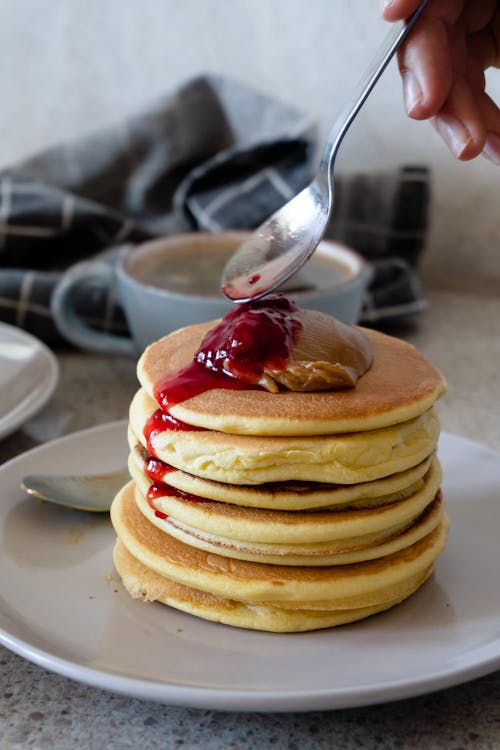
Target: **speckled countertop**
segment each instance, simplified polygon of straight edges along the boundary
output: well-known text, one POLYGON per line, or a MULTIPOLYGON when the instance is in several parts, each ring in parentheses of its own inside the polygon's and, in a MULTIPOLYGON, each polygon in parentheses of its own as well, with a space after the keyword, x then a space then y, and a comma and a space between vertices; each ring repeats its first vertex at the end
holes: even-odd
MULTIPOLYGON (((500 672, 430 695, 377 706, 327 712, 279 714, 228 713, 165 706, 101 691, 49 672, 0 647, 0 750, 91 748, 177 748, 285 750, 340 748, 358 750, 365 748, 486 749, 500 747, 500 672)), ((433 289, 430 296, 431 305, 414 330, 401 332, 441 369, 449 381, 449 393, 438 405, 444 429, 480 442, 500 451, 500 298, 433 289)), ((4 461, 41 442, 95 424, 126 417, 129 401, 137 386, 133 361, 120 358, 111 359, 70 352, 60 355, 61 381, 49 405, 23 428, 0 443, 0 461, 4 461)))

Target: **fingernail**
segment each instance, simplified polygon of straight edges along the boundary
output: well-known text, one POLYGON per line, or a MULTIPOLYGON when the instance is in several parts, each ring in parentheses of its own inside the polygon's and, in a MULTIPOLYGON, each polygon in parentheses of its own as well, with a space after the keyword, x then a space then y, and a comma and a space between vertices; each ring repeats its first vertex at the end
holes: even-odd
POLYGON ((406 71, 403 78, 403 92, 406 110, 408 115, 410 115, 418 103, 422 102, 423 94, 419 84, 413 72, 411 71, 406 71))
POLYGON ((489 132, 486 137, 485 145, 481 154, 487 159, 500 167, 500 137, 497 133, 489 132))
POLYGON ((460 158, 471 139, 470 134, 461 121, 451 115, 441 115, 435 118, 435 124, 438 131, 452 153, 456 158, 460 158))

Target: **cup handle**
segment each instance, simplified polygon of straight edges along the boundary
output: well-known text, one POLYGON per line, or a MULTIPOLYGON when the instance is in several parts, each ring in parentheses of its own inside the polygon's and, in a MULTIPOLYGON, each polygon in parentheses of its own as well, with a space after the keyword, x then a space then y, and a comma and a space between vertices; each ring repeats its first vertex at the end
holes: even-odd
POLYGON ((95 280, 105 284, 111 288, 115 286, 116 274, 114 267, 110 264, 101 262, 90 262, 76 267, 64 275, 54 290, 51 301, 51 311, 58 329, 64 337, 77 346, 103 354, 115 354, 132 355, 136 353, 132 339, 126 338, 96 330, 87 325, 77 316, 74 306, 74 294, 75 290, 89 280, 95 280))

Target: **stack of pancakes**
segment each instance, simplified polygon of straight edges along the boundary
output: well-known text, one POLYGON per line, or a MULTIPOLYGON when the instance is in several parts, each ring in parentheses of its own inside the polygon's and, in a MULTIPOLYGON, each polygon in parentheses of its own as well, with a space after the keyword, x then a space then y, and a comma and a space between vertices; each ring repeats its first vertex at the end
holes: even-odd
POLYGON ((305 631, 354 621, 396 605, 417 590, 432 572, 435 560, 445 546, 448 526, 440 490, 441 470, 435 454, 440 426, 432 405, 447 387, 439 372, 409 344, 379 332, 367 331, 375 359, 353 389, 311 393, 216 389, 206 391, 170 408, 170 415, 179 421, 176 429, 144 431, 149 419, 159 408, 154 388, 167 371, 174 373, 190 363, 211 323, 182 329, 149 346, 137 364, 141 387, 131 403, 129 437, 131 482, 115 497, 111 515, 118 539, 114 552, 115 565, 130 595, 157 601, 204 618, 242 627, 281 632, 305 631))

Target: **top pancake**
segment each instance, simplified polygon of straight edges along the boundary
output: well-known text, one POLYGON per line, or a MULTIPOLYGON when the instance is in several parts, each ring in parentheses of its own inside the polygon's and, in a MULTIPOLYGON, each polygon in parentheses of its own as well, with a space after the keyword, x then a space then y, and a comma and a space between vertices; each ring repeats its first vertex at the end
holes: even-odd
MULTIPOLYGON (((446 391, 446 383, 442 375, 410 344, 377 331, 363 329, 370 340, 374 356, 373 365, 359 380, 355 388, 335 391, 308 393, 282 391, 275 393, 255 389, 241 390, 214 389, 200 394, 172 407, 170 411, 174 417, 190 424, 227 433, 257 435, 297 435, 327 434, 375 429, 409 420, 423 413, 446 391)), ((190 364, 206 332, 215 325, 215 321, 183 328, 150 345, 139 360, 137 372, 140 383, 149 395, 154 398, 154 385, 168 373, 173 373, 190 364)))

